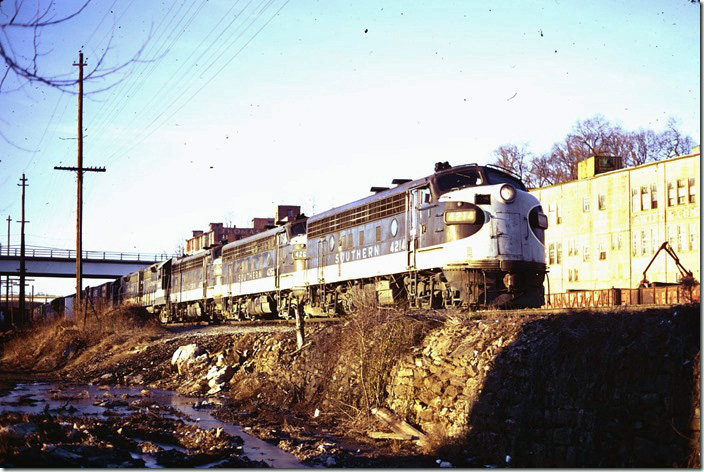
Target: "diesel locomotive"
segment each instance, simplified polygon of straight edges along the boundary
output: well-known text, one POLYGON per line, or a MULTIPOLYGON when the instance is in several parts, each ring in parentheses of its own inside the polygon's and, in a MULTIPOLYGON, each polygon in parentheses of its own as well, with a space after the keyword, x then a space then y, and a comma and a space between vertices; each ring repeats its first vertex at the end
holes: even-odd
POLYGON ((267 317, 291 317, 298 309, 313 317, 340 314, 353 310, 358 291, 375 294, 379 305, 403 304, 417 308, 541 307, 544 300, 543 282, 546 274, 544 235, 548 223, 539 201, 528 192, 519 178, 503 169, 489 165, 470 164, 452 167, 446 162, 436 164, 434 174, 415 180, 394 180, 392 188, 373 188, 373 195, 310 217, 304 215, 258 234, 183 257, 158 263, 110 283, 108 288, 96 291, 117 301, 138 304, 157 314, 163 322, 194 320, 220 321, 267 317))

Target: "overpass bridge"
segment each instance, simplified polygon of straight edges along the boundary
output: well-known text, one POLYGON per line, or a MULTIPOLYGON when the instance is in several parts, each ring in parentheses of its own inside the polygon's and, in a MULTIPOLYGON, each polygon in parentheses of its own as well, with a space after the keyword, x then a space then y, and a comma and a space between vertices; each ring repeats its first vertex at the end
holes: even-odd
MULTIPOLYGON (((107 279, 120 277, 161 261, 167 260, 176 256, 163 253, 159 254, 131 253, 99 251, 82 251, 83 269, 83 278, 107 279)), ((25 275, 29 277, 76 278, 76 250, 43 248, 25 248, 25 275)), ((0 253, 0 276, 19 276, 20 260, 20 247, 5 247, 0 253)))

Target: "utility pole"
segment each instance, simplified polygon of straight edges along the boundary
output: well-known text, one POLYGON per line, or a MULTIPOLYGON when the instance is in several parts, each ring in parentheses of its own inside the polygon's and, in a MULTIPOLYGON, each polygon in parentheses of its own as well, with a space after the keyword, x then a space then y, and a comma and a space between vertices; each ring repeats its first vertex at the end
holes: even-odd
POLYGON ((20 311, 18 324, 23 324, 25 320, 25 271, 26 273, 25 264, 25 223, 29 223, 25 219, 25 189, 27 185, 27 179, 25 178, 25 174, 22 174, 21 183, 17 185, 22 187, 22 199, 21 222, 21 238, 20 261, 20 274, 19 311, 20 311))
MULTIPOLYGON (((72 65, 79 67, 79 79, 78 83, 79 87, 78 100, 78 150, 77 167, 71 167, 55 166, 54 170, 62 170, 75 171, 77 174, 77 212, 76 235, 76 293, 75 302, 78 307, 82 306, 81 294, 82 288, 82 198, 83 172, 105 172, 105 168, 83 168, 83 67, 86 65, 83 60, 83 54, 81 50, 79 53, 79 62, 72 65)), ((84 325, 85 323, 85 311, 84 313, 84 325)))
MULTIPOLYGON (((7 322, 12 324, 12 320, 10 308, 10 297, 9 293, 10 287, 10 277, 8 274, 6 277, 6 304, 7 322)), ((8 214, 7 221, 8 225, 7 236, 7 254, 9 257, 10 253, 9 251, 10 245, 10 223, 12 220, 8 214)))

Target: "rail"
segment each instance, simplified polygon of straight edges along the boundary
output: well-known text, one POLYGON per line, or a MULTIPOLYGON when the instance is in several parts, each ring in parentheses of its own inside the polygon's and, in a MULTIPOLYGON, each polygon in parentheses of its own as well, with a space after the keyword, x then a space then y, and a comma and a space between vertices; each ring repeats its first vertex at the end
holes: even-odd
MULTIPOLYGON (((82 251, 82 260, 89 260, 120 261, 133 262, 157 262, 167 260, 178 256, 163 253, 159 254, 151 253, 134 253, 107 251, 82 251)), ((71 259, 75 259, 76 255, 76 250, 48 248, 25 248, 25 257, 42 258, 71 259)), ((20 257, 21 253, 21 247, 5 246, 0 252, 0 256, 15 257, 20 257)))

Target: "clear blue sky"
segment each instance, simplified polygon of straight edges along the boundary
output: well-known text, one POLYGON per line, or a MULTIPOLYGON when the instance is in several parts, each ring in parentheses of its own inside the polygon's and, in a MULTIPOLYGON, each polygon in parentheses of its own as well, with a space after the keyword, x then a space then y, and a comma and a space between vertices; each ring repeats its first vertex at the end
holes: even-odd
MULTIPOLYGON (((417 178, 431 173, 436 161, 487 163, 494 148, 507 143, 526 143, 534 152, 543 152, 565 136, 575 122, 599 113, 627 129, 650 128, 660 132, 670 116, 680 119, 681 129, 700 143, 700 5, 685 0, 576 2, 563 0, 536 2, 456 1, 420 2, 394 1, 174 1, 94 0, 81 15, 66 24, 45 29, 40 40, 40 66, 53 74, 76 74, 77 53, 82 47, 90 68, 110 43, 107 64, 120 64, 144 46, 143 61, 119 71, 117 85, 84 101, 85 166, 106 166, 105 174, 89 173, 85 177, 84 250, 172 252, 196 229, 205 229, 210 221, 249 226, 252 217, 272 217, 275 204, 300 204, 308 216, 365 196, 372 185, 388 185, 393 178, 417 178)), ((20 174, 27 173, 27 245, 75 248, 75 175, 53 170, 54 165, 76 166, 76 97, 35 84, 0 96, 0 131, 23 151, 0 140, 0 243, 6 244, 6 216, 20 220, 20 174)), ((15 29, 6 29, 6 37, 17 54, 30 54, 31 39, 15 29)), ((36 288, 72 292, 71 280, 59 283, 35 281, 36 288)), ((57 15, 72 10, 82 2, 63 0, 51 10, 57 15)), ((12 222, 12 244, 19 244, 19 225, 12 222)), ((86 83, 88 93, 114 81, 86 83)), ((38 1, 28 0, 24 4, 33 11, 38 1)))

